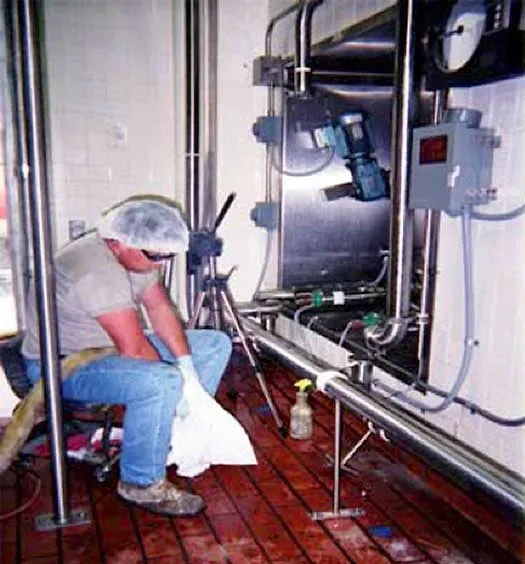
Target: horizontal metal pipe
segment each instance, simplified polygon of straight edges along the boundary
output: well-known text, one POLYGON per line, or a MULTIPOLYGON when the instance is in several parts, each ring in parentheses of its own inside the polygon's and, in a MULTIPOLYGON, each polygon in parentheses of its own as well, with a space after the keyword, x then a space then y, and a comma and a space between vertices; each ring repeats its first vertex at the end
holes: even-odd
POLYGON ((240 315, 245 315, 268 314, 276 314, 282 309, 283 305, 282 303, 270 303, 248 302, 241 303, 236 303, 236 308, 240 315))
MULTIPOLYGON (((263 302, 268 301, 293 301, 298 304, 305 304, 314 301, 314 295, 319 292, 311 292, 287 290, 278 290, 266 290, 258 292, 254 295, 254 300, 263 302)), ((359 291, 338 291, 326 290, 319 294, 322 303, 332 303, 337 300, 333 293, 337 293, 337 299, 342 292, 345 303, 364 301, 371 299, 384 297, 386 294, 386 290, 374 288, 369 290, 359 291)))
MULTIPOLYGON (((390 403, 378 394, 361 390, 350 383, 346 375, 340 372, 340 376, 326 382, 325 392, 328 396, 339 400, 357 414, 372 421, 386 432, 391 440, 397 441, 423 457, 430 466, 435 466, 453 478, 461 477, 518 513, 524 513, 523 501, 525 497, 525 481, 518 475, 509 471, 437 429, 431 424, 390 403)), ((275 357, 287 367, 316 382, 319 375, 329 370, 337 370, 323 360, 307 357, 301 349, 285 339, 264 331, 257 323, 249 319, 243 319, 244 327, 255 339, 261 348, 275 357)))
POLYGON ((269 57, 272 53, 272 36, 274 28, 277 22, 278 22, 292 13, 298 10, 302 6, 298 3, 290 6, 272 18, 269 23, 266 30, 265 39, 265 55, 269 57))

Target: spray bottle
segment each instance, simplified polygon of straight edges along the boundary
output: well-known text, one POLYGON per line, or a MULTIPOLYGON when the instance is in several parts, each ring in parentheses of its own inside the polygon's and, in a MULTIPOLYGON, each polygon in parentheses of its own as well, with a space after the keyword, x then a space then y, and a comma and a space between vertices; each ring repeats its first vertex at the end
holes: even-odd
POLYGON ((301 379, 294 384, 298 390, 296 393, 296 403, 291 407, 290 416, 290 438, 305 440, 311 437, 313 428, 312 421, 312 409, 308 402, 308 393, 312 386, 311 380, 307 379, 301 379))

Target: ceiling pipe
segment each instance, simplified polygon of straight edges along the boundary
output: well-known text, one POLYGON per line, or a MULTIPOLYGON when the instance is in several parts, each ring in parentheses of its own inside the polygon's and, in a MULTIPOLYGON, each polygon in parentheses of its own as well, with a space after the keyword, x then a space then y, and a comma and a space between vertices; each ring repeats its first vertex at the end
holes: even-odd
POLYGON ((309 95, 312 69, 309 65, 310 61, 311 39, 311 24, 313 12, 325 0, 304 0, 296 17, 295 38, 294 84, 294 94, 298 96, 305 96, 309 95))
POLYGON ((397 3, 398 16, 397 17, 394 80, 394 92, 391 145, 392 149, 391 176, 390 255, 388 275, 387 318, 386 323, 368 327, 365 331, 365 339, 368 346, 373 349, 381 349, 394 346, 404 339, 408 326, 409 318, 413 239, 414 213, 408 207, 411 142, 415 116, 416 98, 414 90, 414 69, 416 34, 416 0, 408 0, 397 3))
POLYGON ((428 422, 393 404, 381 396, 351 383, 348 376, 319 358, 314 358, 286 339, 274 335, 264 330, 255 321, 245 318, 242 321, 245 328, 260 348, 300 376, 307 377, 315 383, 320 375, 328 371, 333 372, 335 377, 327 381, 324 388, 324 393, 333 399, 337 399, 359 416, 371 421, 386 432, 389 439, 398 443, 418 454, 431 466, 437 468, 453 480, 459 480, 479 488, 491 497, 520 515, 524 514, 525 484, 523 478, 492 461, 486 457, 441 431, 428 422))

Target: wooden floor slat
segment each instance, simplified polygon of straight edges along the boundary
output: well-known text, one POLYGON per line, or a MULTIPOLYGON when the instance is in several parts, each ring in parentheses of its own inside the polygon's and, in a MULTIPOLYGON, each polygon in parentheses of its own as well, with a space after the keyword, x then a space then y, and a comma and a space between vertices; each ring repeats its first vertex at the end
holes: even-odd
MULTIPOLYGON (((210 563, 253 564, 349 563, 517 564, 525 561, 522 531, 505 520, 505 511, 472 492, 463 492, 398 445, 389 445, 374 434, 349 462, 349 469, 341 474, 341 508, 355 507, 365 510, 364 516, 313 521, 312 512, 333 510, 333 401, 319 393, 310 397, 314 413, 314 432, 311 440, 299 441, 280 436, 258 383, 242 355, 235 355, 230 367, 239 394, 235 401, 228 396, 225 384, 219 389, 219 401, 237 417, 252 439, 259 464, 247 467, 215 466, 192 480, 179 478, 172 467, 168 474, 177 484, 203 496, 207 504, 206 512, 192 519, 165 518, 127 505, 116 496, 117 470, 106 485, 97 482, 89 465, 71 462, 69 494, 72 508, 87 507, 92 517, 90 523, 49 532, 35 532, 34 517, 52 511, 52 483, 48 459, 35 459, 30 467, 41 479, 42 491, 33 504, 21 514, 0 522, 1 564, 57 564, 210 563)), ((14 510, 31 496, 36 483, 22 470, 10 470, 0 477, 0 501, 2 515, 14 510)), ((264 370, 274 400, 286 421, 295 396, 294 376, 273 362, 264 362, 264 370)), ((348 451, 367 429, 365 423, 344 409, 344 452, 348 451)))

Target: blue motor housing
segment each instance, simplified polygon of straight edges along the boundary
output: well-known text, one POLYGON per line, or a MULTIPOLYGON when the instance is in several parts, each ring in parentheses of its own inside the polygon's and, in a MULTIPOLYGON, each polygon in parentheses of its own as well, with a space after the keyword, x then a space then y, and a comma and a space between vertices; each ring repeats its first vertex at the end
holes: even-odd
POLYGON ((380 167, 375 156, 375 152, 371 142, 365 117, 362 112, 349 112, 338 116, 333 125, 323 128, 320 134, 323 143, 333 146, 336 152, 344 161, 346 166, 352 174, 352 197, 364 201, 373 201, 381 198, 388 197, 388 184, 385 173, 380 167))

